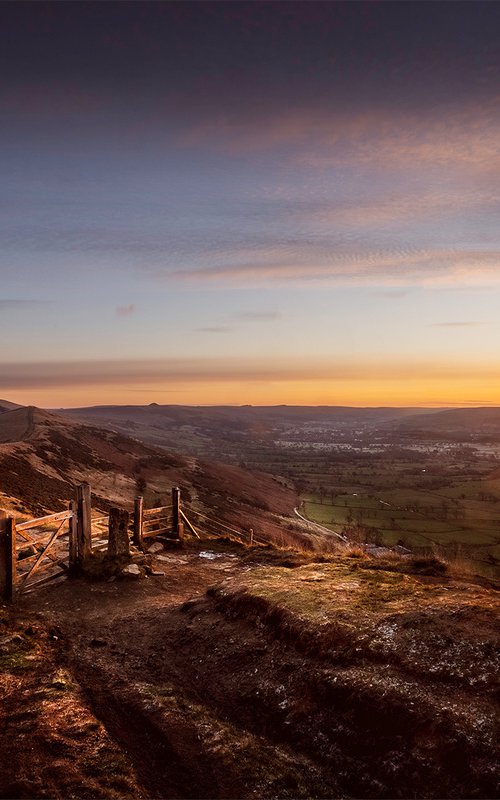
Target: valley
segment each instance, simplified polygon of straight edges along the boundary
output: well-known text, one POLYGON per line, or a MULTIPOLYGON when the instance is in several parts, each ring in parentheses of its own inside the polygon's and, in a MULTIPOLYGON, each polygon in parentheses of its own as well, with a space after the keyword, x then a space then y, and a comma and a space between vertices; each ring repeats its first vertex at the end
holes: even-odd
POLYGON ((270 474, 284 486, 296 490, 303 515, 355 541, 388 546, 400 545, 422 553, 433 551, 454 561, 471 561, 475 570, 487 575, 496 574, 500 557, 500 414, 498 408, 450 410, 382 409, 284 407, 186 407, 153 405, 138 407, 101 407, 66 410, 69 417, 96 424, 162 448, 231 463, 252 473, 256 471, 270 474))
POLYGON ((50 411, 0 402, 0 507, 18 520, 66 508, 79 481, 92 484, 91 513, 106 514, 112 505, 131 511, 138 493, 149 510, 170 501, 171 486, 180 486, 183 508, 196 525, 196 536, 186 529, 179 547, 153 531, 142 549, 131 548, 128 569, 94 551, 86 571, 22 594, 0 607, 0 797, 95 798, 326 798, 484 797, 496 794, 495 681, 498 659, 496 555, 498 544, 496 485, 498 469, 495 441, 454 441, 441 432, 439 441, 401 431, 411 416, 386 410, 236 409, 145 408, 105 411, 50 411), (128 436, 131 413, 140 420, 128 436), (175 432, 176 448, 166 447, 175 432))

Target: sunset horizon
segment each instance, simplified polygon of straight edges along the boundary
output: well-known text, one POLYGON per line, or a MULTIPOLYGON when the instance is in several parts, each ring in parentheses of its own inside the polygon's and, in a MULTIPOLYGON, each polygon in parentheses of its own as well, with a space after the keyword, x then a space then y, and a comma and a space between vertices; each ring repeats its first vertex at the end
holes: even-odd
POLYGON ((3 3, 0 9, 3 179, 1 192, 0 395, 17 402, 50 407, 137 403, 439 406, 500 404, 500 243, 498 227, 500 208, 500 105, 497 86, 500 5, 487 3, 254 2, 230 3, 3 3))

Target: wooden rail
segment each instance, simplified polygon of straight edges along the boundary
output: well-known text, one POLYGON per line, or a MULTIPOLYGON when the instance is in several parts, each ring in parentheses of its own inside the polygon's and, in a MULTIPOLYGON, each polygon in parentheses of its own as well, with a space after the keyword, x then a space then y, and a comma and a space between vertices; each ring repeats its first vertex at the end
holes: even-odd
POLYGON ((133 514, 117 508, 111 508, 109 514, 92 516, 91 487, 87 482, 77 486, 76 499, 70 502, 67 510, 29 520, 17 521, 0 509, 0 598, 11 602, 19 592, 31 591, 55 578, 84 570, 94 551, 106 549, 110 556, 129 554, 131 541, 140 550, 144 550, 144 540, 167 534, 174 542, 182 540, 185 527, 200 540, 200 530, 216 535, 226 535, 243 544, 267 544, 255 538, 252 531, 241 531, 194 509, 184 509, 181 504, 181 490, 177 487, 172 488, 172 502, 157 508, 144 509, 142 496, 135 499, 133 514), (33 577, 43 571, 50 573, 34 582, 33 577), (97 542, 98 537, 104 541, 97 542))
POLYGON ((17 523, 14 518, 6 516, 5 512, 0 512, 0 596, 11 602, 18 592, 65 573, 69 570, 74 554, 76 523, 76 509, 74 503, 70 503, 69 510, 17 523), (52 551, 58 539, 69 534, 68 553, 62 558, 52 551), (35 573, 53 569, 59 567, 58 571, 35 583, 30 580, 35 573), (32 553, 23 554, 23 549, 32 548, 32 553), (69 530, 63 530, 67 525, 69 530))

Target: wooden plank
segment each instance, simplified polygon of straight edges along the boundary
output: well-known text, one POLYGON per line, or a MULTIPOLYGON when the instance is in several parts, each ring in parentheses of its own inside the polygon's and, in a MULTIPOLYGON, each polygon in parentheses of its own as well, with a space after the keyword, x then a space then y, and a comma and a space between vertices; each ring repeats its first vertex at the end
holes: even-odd
POLYGON ((16 578, 17 570, 16 547, 15 519, 7 516, 4 511, 0 511, 0 596, 8 602, 12 602, 15 594, 16 578))
POLYGON ((175 533, 170 526, 168 526, 158 530, 147 532, 143 534, 143 538, 153 538, 157 535, 159 535, 167 532, 170 533, 175 533))
POLYGON ((72 513, 70 510, 65 511, 43 517, 36 519, 30 520, 16 524, 16 529, 18 532, 31 529, 30 528, 41 526, 51 522, 62 521, 70 518, 72 513))
POLYGON ((46 576, 37 581, 35 581, 27 585, 25 588, 23 586, 23 594, 26 593, 27 594, 33 591, 38 587, 51 581, 63 577, 67 577, 67 571, 62 570, 49 576, 46 576))
MULTIPOLYGON (((26 562, 30 561, 35 558, 44 551, 46 545, 41 543, 35 539, 30 537, 26 533, 21 532, 21 536, 34 547, 35 547, 36 551, 34 554, 21 559, 16 558, 16 563, 22 565, 26 562)), ((47 557, 55 564, 60 563, 60 559, 52 553, 48 552, 50 553, 46 553, 47 557)), ((59 538, 66 535, 65 533, 61 533, 59 538)), ((16 554, 18 549, 16 548, 16 554)))
POLYGON ((181 517, 187 526, 190 531, 199 539, 201 538, 196 530, 192 524, 181 509, 180 512, 181 517))
POLYGON ((180 487, 172 487, 172 511, 173 519, 172 524, 174 532, 177 533, 179 524, 180 497, 180 487))
POLYGON ((77 519, 77 556, 78 564, 81 565, 91 556, 92 550, 91 515, 91 486, 87 483, 82 483, 77 488, 77 510, 78 514, 77 519))
MULTIPOLYGON (((48 553, 48 551, 53 545, 57 539, 59 532, 58 528, 53 534, 51 538, 46 546, 40 554, 37 560, 33 565, 28 572, 24 577, 24 582, 26 582, 32 574, 33 574, 38 570, 41 563, 43 559, 48 553)), ((63 520, 63 524, 65 520, 63 520)))
POLYGON ((167 516, 152 518, 154 519, 148 519, 144 520, 144 525, 147 525, 156 524, 162 521, 168 520, 172 520, 172 515, 167 515, 167 516))
POLYGON ((133 543, 137 548, 142 549, 143 547, 143 529, 144 525, 143 504, 143 496, 138 496, 135 500, 134 506, 133 529, 133 543))
POLYGON ((144 517, 148 517, 156 514, 161 512, 165 510, 168 510, 172 508, 172 504, 168 505, 157 508, 145 509, 143 511, 144 517))
MULTIPOLYGON (((58 557, 52 553, 46 553, 47 559, 51 562, 42 567, 40 567, 38 571, 42 571, 46 568, 51 568, 55 566, 60 566, 64 569, 68 568, 66 563, 68 560, 68 554, 62 557, 58 557)), ((23 567, 28 565, 27 563, 38 557, 40 552, 40 551, 33 555, 17 561, 18 577, 26 574, 27 570, 23 571, 23 567)))
POLYGON ((69 569, 72 570, 76 568, 78 560, 78 548, 77 515, 77 501, 73 500, 70 503, 70 508, 72 515, 69 521, 69 569))

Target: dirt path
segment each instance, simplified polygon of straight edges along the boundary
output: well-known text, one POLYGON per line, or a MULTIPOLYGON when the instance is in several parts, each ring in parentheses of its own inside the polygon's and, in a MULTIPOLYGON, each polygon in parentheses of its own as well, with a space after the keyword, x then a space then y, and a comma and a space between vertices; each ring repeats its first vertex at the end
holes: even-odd
MULTIPOLYGON (((293 567, 289 557, 267 555, 241 556, 241 551, 202 552, 194 550, 157 557, 155 567, 166 575, 134 581, 95 582, 74 581, 25 597, 18 613, 37 620, 57 637, 54 646, 58 663, 81 689, 91 712, 126 762, 122 777, 122 797, 181 798, 408 797, 490 797, 493 777, 484 752, 453 727, 451 712, 436 713, 436 709, 449 707, 450 687, 382 656, 366 658, 347 641, 326 657, 294 633, 284 618, 267 618, 262 605, 243 613, 239 599, 224 601, 220 588, 239 580, 251 585, 255 569, 272 561, 293 567)), ((485 717, 488 710, 481 686, 469 688, 462 682, 453 686, 453 714, 461 715, 475 736, 470 720, 485 717)), ((75 796, 96 797, 95 787, 86 787, 75 796)))
POLYGON ((269 743, 261 733, 233 718, 235 709, 229 709, 218 689, 231 674, 231 663, 226 664, 225 675, 213 674, 209 688, 199 682, 199 667, 210 651, 218 651, 226 636, 231 640, 227 656, 237 643, 238 659, 245 653, 252 673, 257 673, 259 658, 268 647, 264 636, 245 626, 225 622, 214 609, 204 605, 207 588, 241 572, 242 567, 235 554, 217 554, 216 559, 205 558, 203 553, 164 556, 155 564, 167 574, 141 581, 86 584, 83 580, 69 583, 25 599, 23 613, 33 612, 60 635, 60 657, 82 687, 96 716, 127 756, 146 795, 159 798, 259 797, 278 792, 279 796, 308 796, 313 785, 318 796, 331 796, 333 779, 326 790, 321 770, 307 757, 277 743, 269 743), (193 625, 199 630, 192 636, 193 625))

